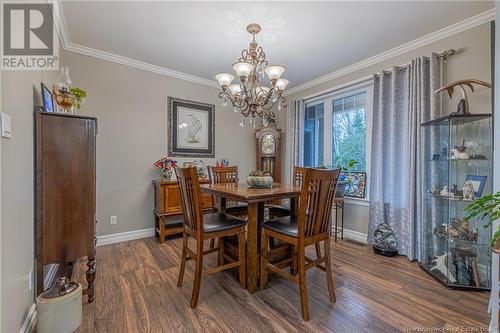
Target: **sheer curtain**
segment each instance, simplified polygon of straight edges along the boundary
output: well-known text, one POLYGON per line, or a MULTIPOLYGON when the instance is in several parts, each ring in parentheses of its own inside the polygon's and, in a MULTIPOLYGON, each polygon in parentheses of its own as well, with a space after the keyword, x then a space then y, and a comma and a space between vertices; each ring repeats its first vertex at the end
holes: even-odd
POLYGON ((285 170, 286 174, 286 178, 289 183, 292 183, 292 171, 294 166, 302 165, 303 136, 304 120, 304 100, 292 100, 287 102, 287 116, 286 139, 286 166, 285 170))
POLYGON ((434 53, 430 58, 416 58, 406 67, 395 67, 388 73, 384 73, 374 78, 374 98, 371 157, 370 204, 368 241, 372 245, 374 231, 380 223, 388 223, 394 231, 398 244, 399 254, 405 255, 411 260, 421 260, 421 247, 423 243, 423 223, 421 213, 421 205, 423 180, 422 163, 422 152, 430 143, 425 143, 421 134, 420 123, 437 117, 441 114, 438 100, 433 93, 440 86, 441 70, 440 62, 434 53))

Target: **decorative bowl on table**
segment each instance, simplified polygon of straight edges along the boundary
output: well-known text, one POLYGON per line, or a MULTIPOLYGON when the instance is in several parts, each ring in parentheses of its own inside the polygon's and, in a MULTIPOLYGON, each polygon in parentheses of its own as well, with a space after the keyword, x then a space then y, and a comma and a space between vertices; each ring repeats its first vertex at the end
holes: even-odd
POLYGON ((248 177, 247 178, 247 183, 250 187, 255 188, 270 188, 274 182, 272 177, 271 177, 269 173, 265 173, 262 171, 255 171, 251 173, 250 173, 248 177))

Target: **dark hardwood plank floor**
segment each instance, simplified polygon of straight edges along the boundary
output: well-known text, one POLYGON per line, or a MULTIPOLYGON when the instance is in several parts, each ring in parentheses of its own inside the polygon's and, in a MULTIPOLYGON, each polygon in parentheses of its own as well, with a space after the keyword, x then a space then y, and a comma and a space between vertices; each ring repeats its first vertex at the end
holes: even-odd
MULTIPOLYGON (((489 317, 487 310, 489 293, 448 290, 421 270, 416 263, 409 262, 405 257, 387 258, 374 255, 369 247, 348 241, 332 242, 333 267, 337 301, 333 306, 329 302, 324 272, 315 269, 308 271, 309 304, 312 316, 308 323, 301 320, 298 286, 271 273, 268 289, 251 295, 239 287, 235 272, 230 271, 213 274, 202 279, 200 298, 196 309, 192 310, 189 306, 194 271, 192 261, 187 264, 183 287, 177 288, 176 283, 180 259, 181 239, 172 239, 161 245, 153 238, 146 238, 97 248, 97 266, 96 295, 94 304, 84 304, 83 319, 79 332, 347 332, 351 333, 374 332, 402 332, 420 328, 441 327, 458 328, 462 327, 479 330, 487 328, 489 317)), ((85 262, 78 262, 73 279, 85 284, 85 262)), ((215 264, 216 253, 205 257, 204 268, 215 264)), ((314 256, 314 247, 308 255, 314 256)))

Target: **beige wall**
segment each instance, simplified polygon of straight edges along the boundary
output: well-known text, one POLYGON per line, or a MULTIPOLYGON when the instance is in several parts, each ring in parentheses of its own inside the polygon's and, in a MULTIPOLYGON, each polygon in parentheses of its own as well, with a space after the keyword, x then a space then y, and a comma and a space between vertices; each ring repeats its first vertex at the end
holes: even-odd
MULTIPOLYGON (((155 160, 167 155, 167 96, 215 104, 216 140, 215 155, 217 159, 226 158, 232 163, 239 165, 240 178, 244 178, 255 166, 255 142, 253 138, 253 128, 249 127, 243 128, 239 127, 239 116, 220 104, 217 95, 218 89, 184 81, 69 52, 62 52, 62 64, 70 67, 70 74, 74 85, 85 89, 88 93, 88 98, 80 113, 97 116, 99 127, 97 161, 97 201, 98 235, 104 235, 149 228, 153 228, 153 191, 151 181, 159 176, 159 171, 151 167, 155 160), (118 224, 110 226, 110 218, 113 214, 118 217, 118 224)), ((213 164, 216 159, 203 159, 207 165, 213 164)), ((182 161, 196 159, 194 158, 178 159, 182 161)))
POLYGON ((1 194, 1 244, 2 264, 1 273, 2 307, 0 332, 18 332, 27 313, 34 301, 34 292, 28 290, 28 275, 34 268, 34 226, 33 155, 33 106, 41 104, 40 91, 40 82, 44 81, 47 85, 53 82, 57 76, 57 72, 39 71, 3 71, 1 79, 1 110, 11 116, 12 128, 12 139, 1 139, 1 177, 2 181, 1 194))
MULTIPOLYGON (((490 45, 490 27, 488 23, 422 47, 362 69, 341 77, 307 89, 303 91, 287 96, 287 100, 299 99, 325 91, 382 71, 396 65, 401 65, 409 62, 412 58, 423 55, 428 56, 433 52, 441 52, 447 49, 454 48, 463 52, 450 58, 446 64, 445 77, 446 82, 467 78, 476 78, 491 82, 490 67, 491 62, 490 45)), ((345 228, 364 233, 368 231, 368 207, 349 204, 346 209, 345 222, 345 228)), ((480 86, 474 94, 470 94, 471 112, 491 112, 491 90, 480 86)), ((278 121, 282 124, 286 124, 286 114, 280 113, 278 121)), ((449 105, 457 105, 459 93, 455 95, 449 105)), ((283 165, 283 170, 288 170, 289 166, 283 165)))

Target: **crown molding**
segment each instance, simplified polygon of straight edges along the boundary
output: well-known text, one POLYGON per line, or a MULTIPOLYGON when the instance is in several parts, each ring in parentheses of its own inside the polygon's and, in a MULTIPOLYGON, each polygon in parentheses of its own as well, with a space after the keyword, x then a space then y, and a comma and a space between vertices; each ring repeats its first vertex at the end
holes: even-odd
POLYGON ((215 88, 220 88, 219 84, 215 81, 166 68, 111 53, 81 45, 71 42, 62 7, 60 0, 47 0, 54 4, 53 15, 56 28, 63 50, 76 53, 119 64, 147 71, 170 77, 187 81, 215 88))
POLYGON ((127 66, 147 71, 153 72, 158 74, 191 82, 211 87, 219 88, 220 87, 217 82, 196 76, 173 70, 125 57, 99 50, 91 48, 70 42, 69 44, 64 47, 65 50, 76 53, 108 61, 127 66))
MULTIPOLYGON (((457 23, 381 53, 322 76, 289 89, 285 91, 284 96, 288 96, 337 78, 405 53, 453 35, 475 27, 488 22, 495 20, 495 8, 487 11, 457 23)), ((71 42, 69 35, 60 0, 46 0, 54 4, 54 19, 56 27, 60 40, 62 48, 66 51, 72 52, 108 61, 178 79, 216 88, 220 88, 217 82, 200 77, 166 68, 107 52, 84 46, 71 42)))
POLYGON ((467 19, 409 42, 386 51, 353 64, 322 76, 294 87, 286 90, 284 95, 288 96, 326 82, 378 63, 421 47, 475 27, 488 22, 495 20, 495 8, 492 9, 467 19))

